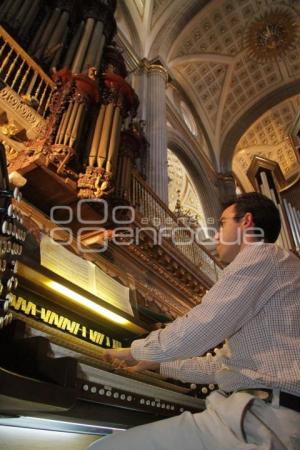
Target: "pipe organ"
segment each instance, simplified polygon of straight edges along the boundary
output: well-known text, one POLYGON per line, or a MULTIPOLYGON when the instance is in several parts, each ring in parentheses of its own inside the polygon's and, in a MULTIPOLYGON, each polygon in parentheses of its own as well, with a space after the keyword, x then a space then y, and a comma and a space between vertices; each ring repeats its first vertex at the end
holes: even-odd
POLYGON ((1 147, 0 202, 1 233, 0 237, 2 290, 0 304, 0 328, 14 321, 0 333, 1 352, 0 375, 0 415, 5 416, 30 416, 71 421, 77 420, 96 425, 100 423, 124 428, 180 413, 185 410, 198 411, 203 410, 205 397, 216 385, 190 386, 167 380, 152 372, 131 375, 123 369, 117 369, 101 359, 102 348, 128 346, 132 340, 153 330, 158 322, 166 321, 186 312, 190 307, 200 302, 203 295, 217 279, 221 268, 205 248, 194 242, 178 250, 168 237, 163 238, 163 245, 154 245, 151 234, 141 234, 142 244, 109 248, 102 260, 103 238, 98 226, 99 221, 110 235, 115 225, 112 219, 114 207, 131 206, 137 214, 132 226, 138 228, 144 219, 158 218, 161 227, 180 228, 182 242, 187 232, 136 171, 135 164, 137 158, 144 156, 149 145, 144 134, 144 122, 135 120, 139 99, 126 79, 128 74, 121 51, 112 41, 117 27, 113 16, 116 5, 114 0, 78 2, 74 0, 32 1, 4 0, 0 6, 0 74, 1 78, 0 101, 1 116, 10 130, 8 160, 10 172, 17 171, 30 180, 23 189, 25 226, 15 204, 20 198, 18 191, 14 191, 15 201, 8 181, 4 151, 1 147), (79 277, 79 268, 74 265, 74 277, 64 278, 41 266, 40 253, 41 234, 49 235, 54 228, 58 233, 58 240, 62 242, 68 229, 73 253, 81 251, 90 262, 104 260, 109 274, 118 266, 123 284, 125 274, 142 279, 131 289, 133 316, 90 291, 71 282, 79 277), (83 224, 77 216, 79 198, 84 202, 84 224, 96 224, 92 234, 78 236, 83 224), (149 289, 149 272, 155 279, 155 295, 144 301, 141 292, 149 289), (95 200, 107 201, 108 215, 105 220, 95 200), (19 266, 19 287, 16 281, 16 258, 21 255, 24 244, 24 258, 19 266), (64 293, 69 290, 80 301, 75 304, 64 293), (64 288, 60 293, 50 289, 51 282, 64 288), (16 131, 11 125, 11 117, 20 125, 16 131), (108 313, 120 321, 114 324, 110 319, 108 313), (61 213, 56 223, 54 209, 61 213), (25 228, 29 231, 25 245, 25 228))
POLYGON ((272 199, 277 206, 280 214, 282 225, 281 231, 277 241, 277 244, 286 249, 294 251, 296 253, 300 254, 300 209, 297 200, 298 197, 294 187, 287 187, 279 165, 272 161, 259 157, 254 157, 253 161, 248 171, 248 175, 254 185, 258 190, 269 198, 272 199))

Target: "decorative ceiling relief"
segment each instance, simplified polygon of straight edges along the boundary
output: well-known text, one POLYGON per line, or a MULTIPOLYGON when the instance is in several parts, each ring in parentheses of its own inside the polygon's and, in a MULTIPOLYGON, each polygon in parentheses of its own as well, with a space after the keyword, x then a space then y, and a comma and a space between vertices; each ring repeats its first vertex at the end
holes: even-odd
POLYGON ((259 64, 253 60, 250 59, 245 52, 236 61, 233 71, 224 109, 222 123, 222 130, 223 134, 227 130, 227 125, 231 125, 233 118, 243 110, 247 109, 253 104, 262 96, 276 88, 283 80, 277 62, 266 62, 259 64))
POLYGON ((281 6, 273 9, 267 10, 255 17, 247 28, 244 38, 244 44, 247 49, 248 56, 259 62, 263 62, 280 58, 287 55, 291 50, 295 50, 299 44, 300 27, 298 14, 292 9, 281 6))
POLYGON ((244 134, 237 145, 233 162, 233 169, 246 190, 252 190, 253 188, 246 175, 248 169, 254 156, 260 156, 278 162, 286 181, 295 176, 300 169, 300 165, 293 145, 288 134, 296 113, 299 109, 300 101, 300 94, 290 99, 286 100, 270 110, 258 119, 244 134))
POLYGON ((287 70, 289 77, 294 78, 297 76, 299 77, 300 73, 300 65, 299 50, 299 46, 297 49, 291 52, 285 57, 285 61, 287 70))
POLYGON ((236 1, 217 2, 221 6, 215 7, 211 6, 210 11, 206 13, 203 12, 200 17, 192 21, 180 37, 180 43, 174 49, 171 55, 171 59, 185 55, 192 54, 210 53, 217 54, 228 55, 228 56, 237 54, 240 50, 242 43, 242 38, 244 29, 244 25, 249 18, 255 14, 255 10, 251 0, 241 0, 238 6, 236 1))
POLYGON ((212 129, 215 127, 220 97, 222 92, 224 81, 226 75, 227 65, 219 63, 198 63, 183 64, 176 67, 176 69, 182 74, 189 84, 195 95, 196 94, 201 107, 206 114, 212 129))

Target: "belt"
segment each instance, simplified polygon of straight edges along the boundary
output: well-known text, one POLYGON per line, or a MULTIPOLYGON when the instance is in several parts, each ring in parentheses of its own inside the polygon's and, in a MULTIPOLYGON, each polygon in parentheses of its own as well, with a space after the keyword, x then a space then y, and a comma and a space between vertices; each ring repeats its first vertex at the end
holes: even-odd
MULTIPOLYGON (((292 394, 281 391, 279 391, 279 405, 300 412, 300 397, 292 394)), ((271 403, 273 399, 273 396, 274 392, 272 389, 258 388, 256 389, 245 389, 244 391, 249 392, 247 393, 253 394, 265 401, 269 403, 271 403)))

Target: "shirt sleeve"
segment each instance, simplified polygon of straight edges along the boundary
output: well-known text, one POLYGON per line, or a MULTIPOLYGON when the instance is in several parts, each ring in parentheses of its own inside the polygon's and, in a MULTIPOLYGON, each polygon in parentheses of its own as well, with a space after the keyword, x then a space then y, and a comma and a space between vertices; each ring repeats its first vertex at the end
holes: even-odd
POLYGON ((160 363, 160 373, 167 378, 171 378, 179 380, 185 382, 204 384, 211 383, 216 384, 216 380, 215 375, 217 371, 221 368, 221 363, 213 356, 209 355, 204 357, 197 357, 184 360, 178 360, 170 362, 160 363))
POLYGON ((152 332, 144 339, 133 341, 131 348, 132 356, 137 360, 151 360, 160 362, 191 358, 195 356, 200 356, 230 337, 258 312, 273 293, 276 283, 272 282, 272 262, 264 247, 257 245, 249 249, 244 249, 226 269, 223 276, 210 290, 203 298, 202 303, 194 307, 184 316, 178 318, 163 329, 152 332))

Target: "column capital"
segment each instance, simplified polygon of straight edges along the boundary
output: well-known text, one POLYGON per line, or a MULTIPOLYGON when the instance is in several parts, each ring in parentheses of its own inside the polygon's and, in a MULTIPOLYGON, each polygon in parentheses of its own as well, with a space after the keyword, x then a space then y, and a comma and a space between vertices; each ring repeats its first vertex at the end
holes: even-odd
POLYGON ((141 68, 139 69, 148 73, 158 73, 162 75, 167 82, 168 76, 168 72, 166 68, 164 66, 159 60, 155 60, 149 61, 148 59, 144 58, 140 61, 139 68, 141 68))

